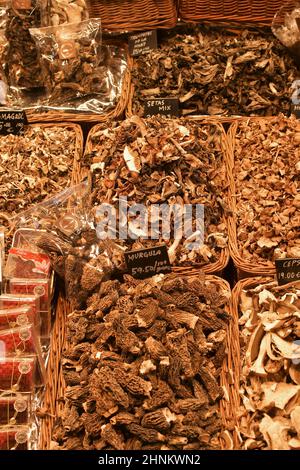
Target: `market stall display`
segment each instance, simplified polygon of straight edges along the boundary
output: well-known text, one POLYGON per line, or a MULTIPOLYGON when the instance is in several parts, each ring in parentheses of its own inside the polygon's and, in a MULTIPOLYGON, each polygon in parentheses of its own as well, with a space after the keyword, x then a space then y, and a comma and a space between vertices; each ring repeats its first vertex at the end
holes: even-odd
POLYGON ((173 32, 160 41, 158 49, 153 50, 148 54, 134 58, 131 97, 128 107, 128 115, 146 115, 145 104, 146 99, 157 100, 168 97, 177 98, 183 116, 191 114, 229 116, 237 115, 252 116, 271 116, 280 113, 291 114, 291 98, 293 82, 299 77, 296 65, 286 50, 272 34, 268 33, 243 30, 231 30, 202 27, 187 28, 186 34, 173 32))

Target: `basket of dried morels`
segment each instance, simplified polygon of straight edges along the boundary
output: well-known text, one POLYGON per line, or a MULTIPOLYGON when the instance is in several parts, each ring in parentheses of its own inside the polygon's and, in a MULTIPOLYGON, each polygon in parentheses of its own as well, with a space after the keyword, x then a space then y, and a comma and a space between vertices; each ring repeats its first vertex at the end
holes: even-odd
MULTIPOLYGON (((142 281, 125 275, 123 283, 113 279, 102 283, 96 292, 90 293, 86 306, 69 313, 66 320, 66 340, 62 358, 59 347, 54 345, 51 362, 63 364, 54 374, 57 385, 51 392, 49 388, 44 412, 56 415, 56 420, 49 416, 45 418, 41 434, 41 449, 125 450, 152 449, 206 449, 233 448, 233 442, 230 431, 235 426, 234 411, 230 409, 228 382, 230 374, 226 360, 228 331, 230 323, 228 312, 230 293, 229 285, 222 279, 215 277, 161 275, 142 281)), ((65 321, 61 315, 57 321, 65 321)))
POLYGON ((160 28, 173 28, 177 22, 177 9, 176 0, 117 0, 113 2, 109 0, 89 0, 88 5, 90 17, 100 17, 102 22, 103 31, 116 32, 123 32, 155 29, 160 28))
POLYGON ((277 118, 253 119, 244 120, 232 125, 229 135, 230 145, 228 157, 232 178, 230 189, 233 216, 229 218, 229 241, 231 254, 240 276, 251 275, 266 275, 275 273, 275 260, 281 258, 300 258, 300 241, 299 237, 300 213, 299 177, 300 173, 300 125, 296 118, 286 118, 281 115, 277 118))
POLYGON ((26 126, 24 132, 19 135, 12 135, 0 136, 0 216, 1 224, 6 226, 10 231, 13 229, 14 221, 13 217, 50 196, 63 190, 78 178, 79 164, 83 149, 83 138, 80 126, 70 123, 59 123, 55 124, 34 124, 26 126))
POLYGON ((128 215, 129 225, 125 246, 130 250, 155 247, 166 243, 170 261, 177 273, 189 272, 193 269, 201 269, 207 273, 219 273, 226 267, 229 258, 228 247, 227 218, 229 214, 227 192, 229 183, 224 155, 226 143, 226 137, 223 127, 218 124, 208 124, 203 121, 180 119, 169 120, 159 117, 144 119, 135 116, 121 123, 112 123, 93 127, 88 137, 83 165, 91 165, 92 205, 96 208, 103 203, 109 203, 115 207, 118 220, 114 238, 125 238, 120 236, 122 228, 120 202, 122 198, 126 198, 129 210, 128 215), (191 232, 178 235, 176 227, 175 209, 185 211, 187 207, 203 210, 191 219, 191 232), (137 204, 143 205, 148 215, 147 227, 140 227, 130 222, 130 210, 137 204), (163 227, 169 221, 167 233, 159 229, 154 234, 152 213, 159 208, 154 220, 160 220, 163 227), (203 240, 197 244, 199 235, 203 235, 203 240))
POLYGON ((131 94, 128 104, 127 115, 146 116, 148 112, 147 101, 165 98, 174 98, 179 100, 179 109, 182 115, 204 115, 228 117, 233 116, 274 116, 280 113, 290 115, 292 88, 293 83, 298 77, 297 66, 284 47, 271 33, 243 30, 231 30, 196 26, 184 28, 182 32, 174 31, 162 38, 157 49, 133 59, 131 94))
POLYGON ((259 277, 240 281, 233 290, 232 316, 240 325, 240 375, 239 379, 240 393, 240 404, 238 414, 237 436, 239 440, 239 446, 244 449, 281 450, 300 449, 300 408, 299 404, 300 390, 300 323, 299 318, 300 296, 300 282, 280 286, 271 278, 259 277))
POLYGON ((220 21, 220 20, 253 23, 258 23, 266 25, 271 25, 274 15, 285 2, 282 0, 267 0, 263 1, 257 0, 232 0, 225 2, 220 0, 216 1, 212 0, 179 0, 179 17, 184 21, 190 22, 203 20, 220 21))

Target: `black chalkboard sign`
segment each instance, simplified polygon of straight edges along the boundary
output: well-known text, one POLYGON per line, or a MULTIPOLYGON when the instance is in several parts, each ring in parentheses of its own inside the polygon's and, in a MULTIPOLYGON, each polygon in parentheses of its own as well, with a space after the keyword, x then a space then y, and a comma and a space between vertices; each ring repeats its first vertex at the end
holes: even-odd
POLYGON ((299 120, 300 118, 300 104, 296 105, 297 104, 293 105, 292 106, 292 114, 294 114, 299 120))
POLYGON ((161 98, 159 99, 149 99, 145 100, 144 109, 144 117, 150 117, 156 115, 161 115, 169 118, 176 117, 180 117, 179 100, 176 98, 161 98))
POLYGON ((148 53, 152 50, 157 49, 157 30, 152 30, 154 31, 149 31, 129 36, 129 52, 131 56, 137 56, 148 53))
POLYGON ((300 281, 300 259, 292 259, 281 259, 275 260, 278 284, 281 285, 296 281, 300 281))
POLYGON ((22 110, 0 110, 0 135, 5 135, 12 134, 17 135, 23 132, 26 124, 27 124, 27 118, 25 112, 22 110))
POLYGON ((168 255, 167 247, 164 245, 157 247, 125 252, 125 259, 128 270, 131 275, 136 278, 141 279, 153 276, 157 274, 163 273, 163 274, 171 271, 171 267, 168 255))

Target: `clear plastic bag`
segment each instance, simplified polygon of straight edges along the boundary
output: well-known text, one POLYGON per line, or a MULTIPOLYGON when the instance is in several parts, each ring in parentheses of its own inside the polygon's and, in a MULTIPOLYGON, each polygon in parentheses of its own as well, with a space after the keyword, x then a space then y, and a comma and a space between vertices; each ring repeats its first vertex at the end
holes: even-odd
POLYGON ((89 204, 89 183, 85 181, 64 191, 18 216, 17 227, 37 228, 40 232, 40 237, 34 241, 36 246, 48 256, 55 272, 65 281, 66 293, 74 308, 80 308, 84 306, 87 298, 100 287, 101 282, 107 279, 116 271, 120 270, 124 259, 123 254, 124 248, 110 240, 104 241, 98 241, 94 218, 94 213, 89 204))
POLYGON ((64 103, 80 99, 97 91, 94 81, 97 76, 97 70, 100 60, 101 36, 101 20, 96 18, 77 23, 72 23, 60 25, 56 27, 32 28, 30 32, 36 43, 40 56, 40 61, 42 68, 42 77, 48 93, 46 104, 62 105, 64 103))
POLYGON ((80 22, 85 20, 89 18, 88 10, 87 5, 85 0, 48 0, 42 11, 42 26, 57 26, 61 24, 70 23, 80 22))
POLYGON ((24 425, 29 423, 31 411, 31 394, 25 394, 8 392, 3 395, 5 396, 0 396, 0 426, 17 425, 24 425))
POLYGON ((5 74, 4 67, 5 69, 5 63, 8 45, 8 42, 5 35, 5 30, 1 29, 0 30, 0 105, 5 106, 7 103, 7 80, 5 74))
POLYGON ((291 0, 293 1, 285 2, 283 5, 274 17, 272 24, 272 31, 274 35, 278 38, 283 45, 287 47, 290 53, 298 65, 300 67, 300 1, 291 0))
POLYGON ((41 3, 45 0, 10 0, 7 15, 5 34, 8 41, 8 45, 5 56, 4 66, 4 70, 8 86, 8 99, 9 105, 17 106, 29 104, 36 100, 36 97, 43 92, 43 83, 37 49, 34 41, 30 34, 29 29, 40 26, 41 3))

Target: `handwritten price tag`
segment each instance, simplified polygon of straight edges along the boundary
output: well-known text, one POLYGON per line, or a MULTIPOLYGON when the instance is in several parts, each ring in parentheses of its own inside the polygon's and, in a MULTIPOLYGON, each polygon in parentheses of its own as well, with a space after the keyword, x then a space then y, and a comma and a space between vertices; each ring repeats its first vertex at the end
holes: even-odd
POLYGON ((125 259, 128 270, 131 275, 136 278, 142 279, 153 276, 157 274, 171 272, 171 267, 168 255, 167 247, 164 245, 158 247, 132 251, 125 252, 125 259))
POLYGON ((17 135, 21 134, 24 130, 27 123, 27 118, 25 112, 22 110, 0 110, 0 135, 5 135, 12 134, 17 135))

